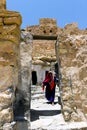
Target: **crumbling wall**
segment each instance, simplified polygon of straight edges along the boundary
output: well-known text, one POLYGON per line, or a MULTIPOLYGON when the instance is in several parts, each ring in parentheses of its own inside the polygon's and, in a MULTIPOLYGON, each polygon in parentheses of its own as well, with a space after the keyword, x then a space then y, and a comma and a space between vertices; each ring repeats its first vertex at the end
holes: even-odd
MULTIPOLYGON (((45 77, 45 71, 53 70, 54 69, 53 67, 56 61, 55 46, 55 40, 50 40, 42 39, 44 40, 38 39, 40 40, 36 39, 37 40, 33 39, 32 48, 32 71, 36 71, 37 75, 37 84, 41 84, 43 80, 45 77), (42 73, 40 73, 40 72, 40 67, 42 71, 42 73), (40 66, 39 68, 36 66, 40 66), (37 70, 35 69, 36 67, 37 69, 37 70)), ((56 36, 57 34, 57 24, 55 19, 47 18, 41 18, 39 21, 39 25, 32 26, 28 26, 25 30, 31 33, 33 37, 34 36, 56 36)))
POLYGON ((54 48, 55 41, 42 41, 35 40, 33 43, 33 52, 32 50, 33 55, 32 56, 34 65, 41 65, 44 63, 46 63, 46 61, 50 63, 52 59, 53 60, 56 61, 56 57, 57 58, 59 70, 60 85, 60 89, 62 110, 64 117, 66 121, 81 121, 87 118, 87 94, 86 89, 87 91, 87 84, 86 86, 87 80, 87 76, 86 72, 87 62, 86 52, 87 46, 87 30, 82 30, 78 29, 78 24, 76 23, 68 24, 63 28, 61 28, 56 25, 56 21, 54 19, 50 19, 46 18, 48 19, 40 19, 40 24, 36 26, 31 26, 26 28, 27 31, 31 32, 32 35, 41 35, 46 36, 44 35, 54 36, 58 35, 58 42, 56 43, 56 47, 54 48), (55 56, 55 48, 56 50, 56 55, 58 56, 55 56), (83 119, 81 115, 83 115, 84 119, 83 119))
POLYGON ((64 115, 65 120, 68 121, 72 120, 73 121, 80 121, 84 120, 81 115, 82 112, 85 119, 86 116, 87 118, 87 71, 86 73, 87 69, 87 30, 82 30, 78 29, 77 25, 78 24, 74 23, 66 26, 65 27, 62 32, 59 36, 58 39, 58 43, 56 44, 57 50, 56 49, 57 55, 57 59, 59 64, 60 76, 60 85, 61 95, 62 111, 64 115))
POLYGON ((54 35, 55 36, 57 32, 57 24, 55 19, 47 18, 41 18, 39 21, 39 25, 31 26, 29 26, 25 29, 30 32, 31 32, 32 35, 52 35, 50 36, 54 35))
MULTIPOLYGON (((32 55, 33 61, 34 63, 38 63, 39 65, 39 61, 41 63, 45 61, 45 65, 47 60, 47 62, 50 62, 53 60, 56 61, 55 48, 55 40, 33 40, 32 51, 32 55)), ((55 19, 45 18, 41 18, 39 22, 39 25, 37 26, 30 26, 26 28, 26 31, 30 32, 32 35, 45 36, 45 35, 48 36, 56 36, 57 34, 57 24, 55 19)))
POLYGON ((6 124, 8 123, 9 125, 13 120, 13 104, 15 97, 15 92, 16 88, 18 85, 18 58, 19 52, 20 34, 20 30, 21 18, 20 14, 16 12, 6 11, 4 7, 6 6, 5 0, 1 0, 3 1, 0 1, 0 7, 3 7, 1 8, 0 9, 0 128, 1 130, 3 126, 3 129, 7 130, 6 124))
MULTIPOLYGON (((56 61, 55 48, 55 40, 47 40, 45 39, 41 40, 42 39, 37 40, 39 39, 35 40, 36 39, 33 40, 32 49, 32 70, 34 70, 36 69, 33 69, 34 67, 37 68, 38 65, 42 68, 43 72, 40 76, 39 74, 40 72, 38 68, 37 71, 37 77, 38 75, 37 80, 38 78, 37 83, 40 84, 41 84, 43 79, 45 78, 45 71, 48 70, 52 70, 54 65, 56 61), (43 74, 44 76, 42 79, 43 74), (46 69, 44 70, 43 68, 44 68, 46 69)), ((41 18, 39 21, 39 25, 31 26, 27 27, 26 30, 26 31, 30 32, 33 36, 37 35, 35 36, 56 36, 57 34, 57 24, 55 19, 47 18, 41 18)))
POLYGON ((48 40, 42 40, 44 41, 40 40, 35 40, 33 41, 32 56, 34 63, 39 61, 44 62, 45 62, 45 65, 47 61, 48 65, 52 60, 56 61, 55 46, 55 40, 51 41, 53 40, 46 41, 48 40))

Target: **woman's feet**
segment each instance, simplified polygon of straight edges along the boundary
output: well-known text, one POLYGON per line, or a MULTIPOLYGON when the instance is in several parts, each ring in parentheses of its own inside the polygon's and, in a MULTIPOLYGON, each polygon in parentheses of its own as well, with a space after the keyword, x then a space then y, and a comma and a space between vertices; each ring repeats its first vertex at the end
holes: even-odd
POLYGON ((54 105, 54 102, 52 102, 52 105, 54 105))

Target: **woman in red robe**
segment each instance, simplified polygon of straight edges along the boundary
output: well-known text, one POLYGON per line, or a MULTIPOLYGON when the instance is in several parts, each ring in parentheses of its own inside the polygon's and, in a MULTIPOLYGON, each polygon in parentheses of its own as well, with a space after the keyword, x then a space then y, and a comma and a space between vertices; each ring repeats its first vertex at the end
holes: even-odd
POLYGON ((48 72, 48 73, 44 81, 43 82, 42 87, 43 91, 45 86, 46 86, 45 92, 45 96, 47 100, 51 102, 52 106, 54 104, 55 94, 55 85, 56 87, 55 82, 52 72, 48 72))

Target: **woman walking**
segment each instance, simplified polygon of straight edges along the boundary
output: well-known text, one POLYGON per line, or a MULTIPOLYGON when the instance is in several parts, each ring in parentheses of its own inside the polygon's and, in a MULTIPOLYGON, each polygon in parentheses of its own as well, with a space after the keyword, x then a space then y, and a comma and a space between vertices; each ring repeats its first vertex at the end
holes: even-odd
POLYGON ((51 102, 52 105, 54 105, 55 93, 55 85, 56 87, 54 77, 52 72, 48 72, 48 73, 44 81, 43 82, 42 87, 43 91, 45 86, 46 86, 45 92, 45 96, 47 100, 51 102))

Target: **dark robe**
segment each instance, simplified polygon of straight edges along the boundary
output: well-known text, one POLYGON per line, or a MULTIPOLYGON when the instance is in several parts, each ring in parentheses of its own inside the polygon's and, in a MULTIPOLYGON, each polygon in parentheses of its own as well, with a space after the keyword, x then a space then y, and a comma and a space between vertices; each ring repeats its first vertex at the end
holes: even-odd
POLYGON ((51 72, 49 72, 46 77, 44 81, 43 82, 43 90, 45 85, 46 87, 45 92, 45 96, 48 101, 53 102, 54 102, 55 96, 55 82, 53 78, 53 76, 51 72))

